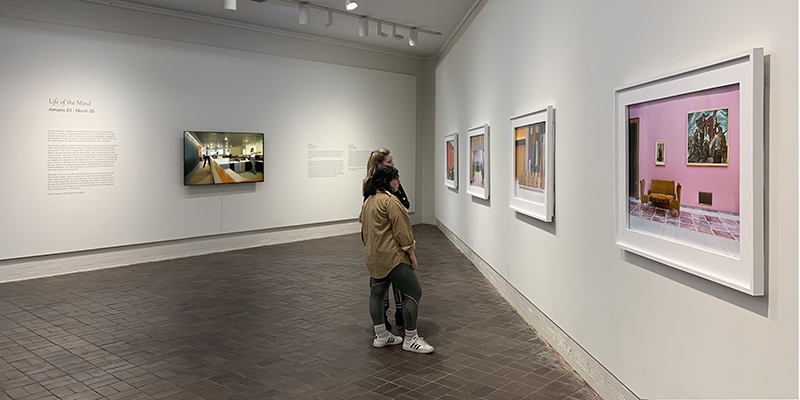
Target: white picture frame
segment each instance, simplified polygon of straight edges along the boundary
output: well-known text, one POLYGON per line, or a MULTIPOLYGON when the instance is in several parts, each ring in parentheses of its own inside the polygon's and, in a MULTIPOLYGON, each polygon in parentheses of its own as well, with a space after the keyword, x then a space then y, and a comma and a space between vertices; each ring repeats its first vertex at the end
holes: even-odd
POLYGON ((554 109, 551 105, 543 109, 510 118, 509 173, 509 185, 510 189, 509 206, 517 212, 548 222, 552 221, 554 212, 554 109))
POLYGON ((473 196, 482 199, 488 199, 490 191, 489 148, 489 128, 488 123, 480 126, 472 128, 467 131, 467 140, 465 146, 465 150, 468 169, 467 170, 467 192, 473 196))
POLYGON ((459 166, 458 153, 458 132, 444 136, 444 171, 445 185, 453 189, 458 189, 458 172, 459 166))
MULTIPOLYGON (((617 246, 627 251, 754 296, 764 294, 764 115, 764 55, 762 47, 745 52, 615 89, 615 241, 617 246), (640 120, 636 110, 662 105, 676 109, 668 115, 652 115, 652 108, 646 112, 650 119, 659 118, 658 126, 669 126, 671 118, 682 118, 671 131, 685 136, 687 130, 694 132, 686 113, 678 116, 679 112, 692 111, 691 102, 703 101, 706 108, 731 107, 730 116, 724 115, 724 129, 717 129, 717 136, 725 135, 729 140, 731 163, 715 168, 697 166, 682 162, 669 162, 648 172, 646 165, 653 165, 651 160, 642 160, 640 154, 652 152, 647 134, 666 141, 667 130, 645 133, 647 121, 640 120), (651 193, 657 182, 659 191, 664 188, 663 182, 677 182, 685 179, 684 185, 676 185, 677 198, 670 201, 664 220, 671 226, 658 231, 650 230, 650 223, 662 223, 655 215, 648 220, 648 208, 653 206, 656 214, 661 212, 656 200, 661 202, 662 193, 655 199, 645 190, 649 183, 651 193), (694 177, 704 173, 731 174, 738 178, 738 183, 727 183, 730 195, 724 190, 717 190, 714 199, 720 209, 727 200, 736 205, 735 212, 716 211, 707 199, 711 192, 703 189, 717 184, 717 179, 710 175, 699 182, 694 177), (709 223, 713 234, 707 236, 707 227, 690 223, 709 223), (725 228, 731 226, 730 232, 717 232, 719 226, 725 228), (641 176, 648 173, 663 174, 652 178, 641 176), (631 151, 636 146, 649 151, 631 151), (676 210, 679 220, 674 221, 676 210)), ((686 142, 681 154, 672 154, 673 160, 682 159, 709 139, 704 133, 695 133, 686 142), (690 141, 696 139, 699 145, 692 145, 690 141)))

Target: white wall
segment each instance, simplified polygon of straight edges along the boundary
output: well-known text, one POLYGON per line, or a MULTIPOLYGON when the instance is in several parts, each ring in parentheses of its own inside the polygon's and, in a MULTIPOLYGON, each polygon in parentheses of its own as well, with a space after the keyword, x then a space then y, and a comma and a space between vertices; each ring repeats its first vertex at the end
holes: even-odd
POLYGON ((659 2, 585 0, 566 2, 506 0, 488 2, 436 69, 435 217, 640 398, 765 398, 798 396, 797 151, 798 3, 791 1, 681 1, 659 2), (767 295, 752 297, 637 256, 626 254, 614 245, 614 88, 745 51, 754 47, 765 47, 769 85, 767 89, 767 295), (508 207, 509 118, 550 105, 556 108, 555 221, 547 224, 515 213, 508 207), (466 192, 466 161, 460 156, 461 181, 457 192, 443 186, 443 136, 485 123, 491 126, 491 200, 475 201, 466 192))
POLYGON ((359 186, 365 170, 349 171, 346 157, 343 177, 307 179, 307 146, 346 150, 351 143, 360 149, 391 148, 415 210, 412 221, 422 221, 422 188, 417 182, 422 161, 416 154, 424 129, 432 129, 432 115, 423 120, 422 61, 177 18, 127 10, 74 0, 5 0, 0 3, 1 84, 5 94, 0 100, 0 147, 8 149, 0 164, 7 173, 0 202, 3 224, 0 252, 0 260, 228 233, 340 221, 353 221, 360 208, 359 186), (219 187, 182 187, 182 130, 265 132, 265 183, 219 187), (46 196, 46 133, 48 129, 113 130, 117 137, 119 157, 114 187, 86 189, 81 195, 46 196), (49 97, 91 98, 97 114, 76 116, 46 112, 49 97))

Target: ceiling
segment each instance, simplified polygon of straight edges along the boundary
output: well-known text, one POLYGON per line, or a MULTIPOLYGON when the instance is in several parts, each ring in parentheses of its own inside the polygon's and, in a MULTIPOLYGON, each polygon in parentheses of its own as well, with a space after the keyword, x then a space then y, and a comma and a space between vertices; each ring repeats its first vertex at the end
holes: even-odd
POLYGON ((307 0, 310 5, 308 25, 299 25, 299 9, 297 0, 237 0, 237 11, 224 10, 223 0, 116 0, 104 3, 126 8, 192 18, 202 17, 210 22, 240 24, 275 33, 346 46, 423 59, 437 58, 447 44, 474 9, 480 0, 357 0, 359 6, 349 13, 441 33, 441 35, 432 35, 419 31, 418 36, 418 46, 412 47, 408 44, 409 30, 398 26, 397 33, 405 38, 401 41, 392 38, 392 25, 382 24, 382 31, 390 37, 385 38, 378 35, 378 24, 374 21, 369 21, 369 36, 359 37, 359 22, 357 18, 336 13, 332 13, 333 25, 325 27, 329 19, 329 12, 313 6, 325 7, 347 13, 344 0, 307 0))
POLYGON ((188 134, 198 140, 203 147, 213 149, 239 148, 247 146, 254 146, 254 143, 259 143, 263 141, 263 134, 247 133, 206 132, 185 132, 188 134))

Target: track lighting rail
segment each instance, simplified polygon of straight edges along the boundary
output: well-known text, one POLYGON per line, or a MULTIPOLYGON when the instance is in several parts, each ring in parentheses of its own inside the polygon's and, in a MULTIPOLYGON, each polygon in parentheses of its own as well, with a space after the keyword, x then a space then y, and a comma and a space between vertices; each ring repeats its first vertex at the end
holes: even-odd
MULTIPOLYGON (((408 30, 415 29, 419 32, 434 35, 443 35, 439 32, 433 31, 389 21, 371 17, 337 9, 297 0, 280 0, 280 1, 297 5, 305 5, 311 8, 338 14, 357 19, 363 18, 376 23, 380 23, 384 25, 394 26, 408 30)), ((257 0, 251 0, 257 2, 262 2, 257 0)))

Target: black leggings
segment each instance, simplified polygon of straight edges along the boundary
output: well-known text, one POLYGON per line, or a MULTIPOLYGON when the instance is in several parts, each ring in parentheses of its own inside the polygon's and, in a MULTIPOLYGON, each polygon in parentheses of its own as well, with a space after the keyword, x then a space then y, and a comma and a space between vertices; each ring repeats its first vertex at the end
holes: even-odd
POLYGON ((416 329, 419 302, 422 295, 422 290, 414 272, 408 264, 402 263, 395 266, 386 277, 380 279, 370 278, 370 287, 369 310, 374 325, 383 325, 385 316, 383 309, 383 300, 389 288, 390 284, 401 291, 404 299, 403 306, 403 314, 405 329, 410 330, 416 329))

